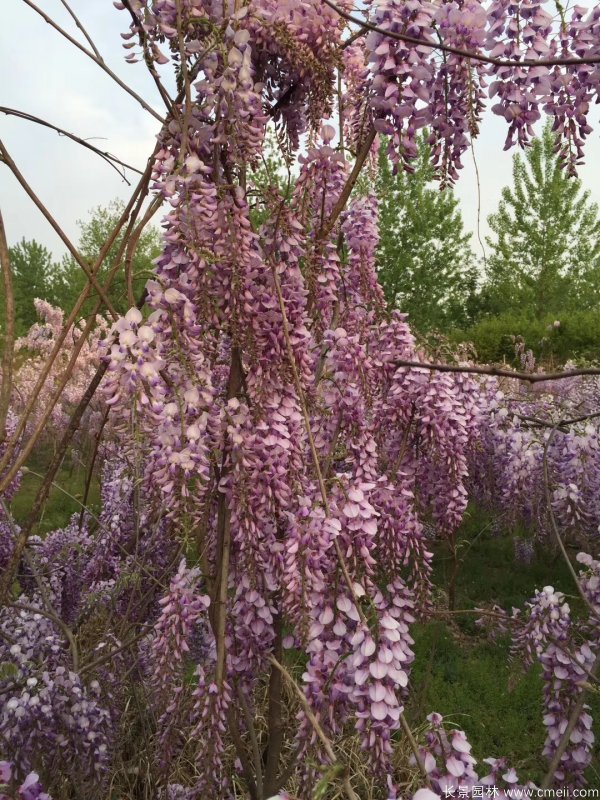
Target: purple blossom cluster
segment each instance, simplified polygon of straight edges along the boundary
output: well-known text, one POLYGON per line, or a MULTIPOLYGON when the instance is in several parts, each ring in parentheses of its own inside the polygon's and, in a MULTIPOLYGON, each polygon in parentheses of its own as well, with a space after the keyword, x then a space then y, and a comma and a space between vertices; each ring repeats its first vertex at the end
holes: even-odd
MULTIPOLYGON (((156 264, 156 279, 148 284, 150 317, 133 309, 113 328, 106 393, 124 442, 144 455, 143 494, 166 508, 172 525, 183 535, 183 519, 194 520, 207 583, 219 575, 224 547, 228 548, 226 623, 220 634, 218 619, 223 603, 212 588, 205 653, 192 709, 187 685, 178 677, 191 649, 197 590, 181 606, 183 587, 170 586, 152 648, 158 648, 158 680, 165 676, 161 743, 182 715, 197 738, 208 737, 208 721, 225 736, 229 686, 236 686, 252 709, 271 655, 280 651, 283 625, 293 625, 292 643, 308 654, 304 693, 313 710, 331 732, 353 721, 377 772, 391 781, 391 734, 397 729, 412 656, 409 628, 415 611, 411 591, 427 598, 431 554, 425 545, 420 515, 432 512, 444 533, 456 530, 466 506, 468 425, 477 425, 469 381, 397 370, 395 358, 419 358, 406 321, 396 313, 388 322, 376 274, 377 206, 373 196, 354 199, 342 216, 335 211, 350 173, 344 154, 333 147, 334 127, 320 122, 331 91, 325 87, 330 51, 344 28, 336 14, 308 1, 301 4, 256 4, 256 14, 233 13, 223 49, 205 55, 187 133, 173 126, 163 133, 154 169, 154 187, 171 205, 165 220, 165 249, 156 264), (259 152, 266 122, 254 100, 261 81, 291 144, 319 113, 288 205, 274 195, 273 218, 254 231, 243 186, 230 185, 259 152), (384 593, 375 582, 378 559, 387 557, 396 575, 384 593), (224 681, 218 679, 220 638, 225 652, 224 681), (366 627, 362 605, 367 599, 376 620, 366 627), (326 589, 332 574, 338 574, 336 595, 326 589), (280 103, 301 69, 302 81, 280 103), (174 642, 182 655, 169 658, 174 642)), ((172 42, 184 31, 188 48, 204 23, 187 28, 187 11, 173 19, 173 4, 154 4, 144 23, 146 36, 163 35, 172 42)), ((214 759, 199 764, 201 786, 214 786, 227 747, 213 736, 214 759)), ((301 718, 297 734, 305 751, 321 749, 307 718, 301 718)), ((368 78, 354 53, 357 83, 368 78)))
MULTIPOLYGON (((425 772, 430 782, 431 789, 420 789, 413 795, 413 800, 439 800, 444 797, 461 794, 466 791, 466 796, 477 796, 472 791, 474 787, 494 787, 494 796, 504 799, 512 797, 514 792, 525 791, 514 769, 508 767, 505 759, 492 757, 482 760, 488 766, 482 768, 486 774, 480 776, 476 760, 471 753, 472 748, 463 730, 447 726, 439 713, 432 713, 427 718, 429 725, 425 735, 425 744, 420 749, 420 758, 425 772)), ((532 788, 534 784, 527 784, 527 788, 532 788)))
MULTIPOLYGON (((0 682, 3 700, 0 716, 0 739, 3 751, 11 760, 18 780, 25 780, 29 771, 40 775, 46 787, 53 778, 53 764, 60 759, 62 780, 82 791, 104 785, 113 757, 116 737, 128 691, 118 671, 129 672, 141 663, 135 650, 124 652, 121 639, 123 626, 144 624, 156 614, 157 579, 173 559, 172 543, 164 540, 165 526, 161 523, 154 529, 142 515, 137 521, 139 540, 135 547, 136 525, 133 519, 133 486, 122 463, 111 463, 109 446, 104 467, 103 506, 98 518, 89 513, 74 516, 67 527, 50 533, 43 540, 32 536, 18 578, 21 593, 0 612, 0 661, 3 666, 0 682), (90 651, 85 654, 81 647, 87 642, 90 651)), ((26 785, 36 791, 36 780, 26 785)))
MULTIPOLYGON (((427 361, 403 315, 387 309, 377 278, 378 206, 372 194, 351 193, 357 176, 345 157, 384 133, 397 163, 411 169, 418 130, 428 127, 436 169, 444 182, 454 182, 488 96, 509 125, 508 144, 526 145, 541 109, 552 115, 573 167, 588 131, 587 105, 597 94, 597 68, 521 64, 538 56, 596 53, 597 14, 575 10, 556 24, 539 2, 378 0, 366 4, 374 29, 349 44, 344 17, 319 0, 220 2, 209 0, 134 0, 126 5, 135 19, 124 40, 131 62, 141 56, 154 71, 172 61, 184 89, 179 106, 159 133, 151 187, 164 205, 163 248, 147 287, 147 309, 131 308, 90 355, 90 364, 102 354, 108 369, 101 393, 110 415, 102 448, 102 507, 97 516, 87 509, 62 529, 29 544, 12 601, 0 613, 1 686, 0 740, 15 769, 7 777, 12 794, 54 785, 53 765, 60 759, 71 794, 107 784, 108 776, 136 774, 135 797, 147 772, 165 798, 233 797, 242 780, 252 797, 275 795, 286 781, 282 753, 296 753, 289 770, 308 799, 332 756, 323 742, 355 734, 377 792, 399 793, 393 742, 402 722, 414 654, 410 626, 431 607, 431 540, 437 536, 454 541, 471 495, 543 534, 551 519, 571 536, 597 534, 600 523, 598 429, 589 423, 560 424, 567 412, 593 406, 598 391, 575 382, 558 399, 547 391, 525 393, 515 379, 499 383, 401 364, 427 361), (255 225, 248 176, 258 164, 270 121, 288 161, 299 163, 291 198, 272 185, 265 193, 266 220, 255 225), (287 710, 285 680, 300 663, 300 695, 287 710), (338 72, 342 93, 340 147, 331 118, 338 72), (509 65, 464 58, 463 50, 511 60, 509 65), (130 755, 143 738, 144 770, 130 755), (435 52, 440 41, 456 52, 435 52), (416 38, 416 45, 385 34, 416 38)), ((543 665, 547 759, 556 753, 597 648, 597 625, 573 623, 563 596, 546 586, 522 612, 501 618, 502 625, 519 628, 514 650, 543 665)), ((480 779, 467 737, 432 714, 420 756, 433 789, 418 792, 419 799, 478 784, 514 788, 519 779, 502 759, 488 759, 489 774, 480 779)), ((582 707, 554 778, 581 787, 593 740, 588 708, 582 707)), ((599 562, 583 555, 582 587, 591 604, 599 606, 599 562)), ((7 560, 16 527, 0 513, 0 559, 7 560)), ((40 348, 48 339, 40 328, 34 338, 40 348)))
POLYGON ((561 157, 571 173, 582 161, 584 140, 591 131, 588 116, 590 105, 598 96, 597 66, 548 64, 547 60, 595 57, 597 48, 598 11, 577 7, 553 16, 543 3, 500 0, 485 5, 479 2, 446 2, 439 4, 398 0, 370 1, 370 19, 378 28, 366 37, 367 58, 371 72, 370 100, 376 128, 391 137, 391 153, 395 160, 409 166, 416 155, 415 136, 420 129, 428 128, 435 162, 443 183, 457 180, 462 156, 479 130, 479 122, 487 98, 493 101, 492 111, 507 120, 508 130, 505 147, 529 145, 536 123, 544 112, 554 119, 554 129, 559 136, 561 157), (425 44, 396 40, 386 34, 403 34, 425 44), (436 54, 437 43, 461 51, 436 54), (464 53, 483 55, 489 62, 466 59, 464 53), (524 60, 542 63, 525 66, 524 60))
POLYGON ((152 640, 150 645, 151 679, 155 683, 157 692, 169 694, 181 678, 182 661, 190 650, 190 645, 195 630, 199 624, 199 619, 211 602, 209 597, 198 593, 197 586, 200 574, 198 569, 188 569, 185 560, 182 560, 176 573, 171 580, 168 594, 160 599, 161 613, 154 625, 152 640))
POLYGON ((472 450, 469 458, 470 474, 478 478, 468 486, 483 504, 501 511, 506 527, 525 525, 540 539, 551 534, 553 528, 551 512, 562 536, 581 544, 597 538, 600 525, 600 507, 597 501, 600 475, 600 453, 597 424, 585 418, 590 409, 596 409, 597 380, 584 378, 564 381, 565 385, 556 391, 544 382, 534 391, 524 389, 512 381, 500 388, 494 380, 488 380, 481 390, 488 398, 481 400, 482 420, 478 447, 472 450), (566 427, 560 425, 560 420, 581 419, 566 427))
POLYGON ((515 558, 516 560, 525 565, 531 564, 535 558, 535 547, 533 542, 531 539, 522 537, 515 537, 513 541, 515 558))
POLYGON ((84 687, 78 674, 60 665, 51 670, 38 663, 37 669, 30 669, 19 644, 11 646, 12 663, 16 665, 9 683, 9 694, 5 696, 0 722, 0 730, 4 751, 11 754, 21 773, 25 774, 31 769, 48 774, 54 759, 64 752, 68 752, 68 761, 64 760, 64 778, 68 777, 77 785, 84 786, 101 781, 108 762, 108 734, 109 712, 101 705, 100 686, 96 680, 84 687))
POLYGON ((39 776, 35 773, 29 773, 22 782, 15 781, 13 764, 5 761, 0 761, 0 800, 52 800, 49 794, 44 791, 39 781, 39 776))
MULTIPOLYGON (((591 762, 594 739, 589 706, 584 703, 578 711, 577 704, 582 690, 581 684, 587 680, 595 660, 597 648, 597 636, 581 644, 581 638, 588 630, 588 624, 572 620, 569 606, 561 593, 549 586, 538 592, 528 604, 514 639, 514 652, 520 654, 526 664, 541 663, 544 686, 544 713, 543 720, 547 733, 543 754, 550 763, 559 749, 562 753, 553 777, 556 783, 574 789, 586 786, 585 771, 591 762), (570 724, 572 725, 566 743, 562 741, 570 724), (576 715, 572 724, 571 716, 576 715)), ((591 564, 593 569, 596 562, 584 553, 578 559, 584 564, 591 564)), ((582 575, 581 585, 585 592, 586 578, 582 575)))

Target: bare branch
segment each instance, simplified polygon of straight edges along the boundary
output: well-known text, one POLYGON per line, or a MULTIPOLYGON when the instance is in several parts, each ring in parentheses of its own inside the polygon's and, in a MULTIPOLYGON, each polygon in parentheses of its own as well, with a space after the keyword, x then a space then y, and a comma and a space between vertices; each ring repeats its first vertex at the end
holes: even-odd
MULTIPOLYGON (((221 490, 219 494, 217 517, 217 529, 216 560, 219 565, 213 600, 215 609, 213 616, 213 626, 216 643, 216 656, 215 679, 218 686, 222 687, 225 676, 226 664, 226 652, 225 641, 229 576, 229 567, 231 544, 231 513, 225 491, 221 490)), ((237 397, 242 387, 242 369, 241 354, 239 348, 233 347, 231 353, 231 359, 226 396, 227 400, 237 397)), ((224 440, 220 479, 223 480, 228 468, 227 462, 229 447, 227 435, 224 440)))
POLYGON ((78 49, 86 55, 95 63, 121 87, 126 92, 132 97, 149 113, 156 119, 162 123, 164 120, 143 98, 117 76, 106 64, 103 60, 96 55, 93 51, 86 48, 67 32, 35 4, 30 0, 21 0, 28 6, 38 14, 52 27, 78 49))
POLYGON ((372 125, 366 135, 361 149, 357 156, 352 170, 340 195, 328 218, 321 227, 316 237, 319 242, 326 239, 346 205, 370 151, 376 135, 375 129, 372 125))
POLYGON ((132 234, 128 239, 124 260, 124 265, 126 280, 126 287, 128 302, 131 307, 137 304, 133 292, 133 268, 132 263, 135 250, 145 227, 164 202, 162 197, 159 193, 149 205, 142 219, 132 234))
POLYGON ((547 428, 565 431, 568 426, 594 419, 600 417, 600 412, 594 412, 592 413, 568 419, 563 419, 559 421, 558 425, 553 422, 530 416, 517 413, 511 415, 534 426, 547 428))
POLYGON ((74 21, 76 25, 82 33, 92 49, 98 60, 103 62, 104 60, 93 40, 66 0, 62 0, 60 1, 74 21))
POLYGON ((67 236, 44 204, 33 190, 0 140, 0 161, 4 161, 25 191, 64 243, 75 260, 82 269, 91 284, 101 297, 105 305, 116 321, 118 315, 106 293, 97 280, 95 274, 67 236))
MULTIPOLYGON (((256 730, 250 708, 245 694, 242 688, 236 682, 236 693, 243 711, 247 729, 249 734, 252 747, 252 753, 254 764, 254 768, 256 779, 256 789, 258 798, 263 798, 263 783, 261 758, 256 730)), ((271 793, 267 788, 267 793, 271 793)))
MULTIPOLYGON (((282 698, 282 675, 278 669, 271 665, 268 690, 268 709, 267 714, 268 736, 265 758, 265 769, 264 780, 265 796, 269 797, 277 793, 280 787, 278 780, 278 771, 284 739, 284 732, 282 716, 283 705, 282 698)), ((283 624, 282 613, 275 614, 274 625, 275 638, 273 644, 273 655, 280 663, 283 659, 283 624)), ((262 784, 262 774, 259 782, 259 773, 257 767, 257 786, 262 784)), ((280 595, 276 601, 278 607, 282 607, 280 595)))
POLYGON ((14 116, 37 124, 48 128, 57 132, 60 136, 64 136, 68 138, 93 152, 109 163, 109 166, 116 170, 120 177, 130 186, 130 183, 125 176, 117 167, 117 165, 141 175, 143 174, 141 170, 123 161, 106 151, 103 151, 93 145, 88 141, 41 118, 16 109, 0 106, 0 112, 10 116, 14 116))
POLYGON ((440 372, 460 373, 509 378, 520 380, 531 383, 538 383, 546 381, 557 381, 579 376, 600 376, 600 368, 586 368, 567 370, 561 372, 543 373, 530 373, 514 371, 492 367, 467 366, 448 364, 435 364, 423 362, 403 360, 396 360, 393 365, 399 368, 405 367, 440 372))
POLYGON ((361 34, 367 31, 377 32, 385 37, 411 44, 449 53, 476 61, 502 67, 526 67, 584 65, 600 63, 600 56, 591 56, 587 58, 526 59, 520 60, 508 60, 486 56, 476 52, 464 50, 460 48, 415 37, 406 34, 389 31, 350 14, 330 0, 321 0, 328 6, 338 13, 341 17, 354 24, 361 26, 361 34))
POLYGON ((401 710, 399 717, 402 729, 407 737, 418 767, 429 788, 431 788, 431 781, 425 766, 422 755, 411 729, 407 722, 403 712, 401 710))

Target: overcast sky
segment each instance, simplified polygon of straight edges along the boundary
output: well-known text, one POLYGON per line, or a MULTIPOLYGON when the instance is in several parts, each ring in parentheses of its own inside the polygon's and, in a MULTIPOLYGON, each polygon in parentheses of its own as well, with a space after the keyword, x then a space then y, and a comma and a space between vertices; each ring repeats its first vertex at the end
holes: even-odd
MULTIPOLYGON (((138 167, 142 167, 153 146, 159 123, 83 54, 77 51, 21 0, 0 0, 3 9, 0 30, 0 105, 16 108, 51 121, 138 167)), ((0 114, 0 137, 29 182, 69 236, 77 240, 77 220, 85 218, 93 207, 106 204, 115 197, 128 198, 128 187, 106 163, 74 143, 36 125, 0 114)), ((111 0, 72 0, 72 5, 94 39, 108 65, 160 112, 161 102, 143 64, 126 65, 120 35, 127 27, 128 16, 113 7, 111 0)), ((512 153, 502 151, 506 130, 504 121, 487 113, 475 149, 481 182, 481 237, 488 231, 486 219, 497 207, 502 186, 510 182, 512 153)), ((66 249, 4 165, 0 165, 0 203, 10 244, 24 237, 40 241, 59 257, 66 249)), ((468 152, 457 190, 467 229, 474 233, 473 245, 476 249, 478 190, 471 156, 468 152)), ((600 134, 599 115, 596 106, 592 122, 595 130, 588 140, 585 165, 579 174, 595 200, 600 201, 600 134)), ((77 37, 77 30, 59 0, 37 0, 40 7, 77 37)))

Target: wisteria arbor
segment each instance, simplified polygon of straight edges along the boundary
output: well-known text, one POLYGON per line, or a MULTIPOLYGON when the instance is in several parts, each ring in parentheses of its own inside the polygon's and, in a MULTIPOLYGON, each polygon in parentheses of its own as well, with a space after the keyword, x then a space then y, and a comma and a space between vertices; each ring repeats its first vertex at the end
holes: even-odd
MULTIPOLYGON (((527 145, 537 119, 551 114, 567 170, 581 162, 589 105, 598 100, 600 65, 599 11, 530 2, 375 0, 355 9, 345 0, 130 1, 114 4, 123 11, 127 59, 150 71, 165 109, 160 114, 121 82, 157 119, 157 145, 122 217, 96 263, 89 266, 70 244, 0 141, 0 157, 60 233, 89 280, 72 313, 52 335, 43 365, 27 374, 27 391, 18 391, 22 373, 14 373, 10 275, 5 236, 0 241, 7 308, 0 415, 1 676, 0 772, 8 797, 101 798, 268 798, 289 791, 291 797, 437 797, 449 787, 525 785, 501 758, 477 767, 463 732, 446 730, 440 716, 432 713, 425 740, 416 742, 403 714, 413 656, 410 624, 429 613, 431 556, 422 523, 432 520, 439 535, 452 543, 466 506, 473 459, 494 461, 499 440, 505 443, 498 475, 510 476, 510 457, 496 383, 468 375, 472 368, 430 369, 403 316, 387 310, 376 276, 377 206, 373 196, 352 189, 373 164, 380 134, 386 134, 397 169, 410 169, 418 132, 427 128, 440 181, 453 182, 477 129, 487 97, 508 123, 507 144, 527 145), (94 463, 102 465, 102 511, 98 517, 87 511, 42 541, 32 535, 55 474, 82 422, 97 435, 94 463), (27 520, 18 529, 7 506, 28 458, 53 415, 64 422, 52 463, 27 520), (132 297, 131 257, 142 228, 161 208, 165 246, 142 298, 132 297), (270 127, 296 177, 291 197, 274 183, 258 196, 251 178, 270 127), (119 268, 127 273, 131 309, 93 349, 85 343, 98 334, 97 313, 113 316, 109 285, 119 268), (124 229, 121 252, 104 286, 96 278, 105 254, 124 229), (95 313, 71 334, 89 292, 97 294, 95 313), (173 69, 179 94, 171 98, 160 75, 173 69), (87 386, 79 385, 87 363, 101 359, 87 386), (252 226, 256 203, 268 211, 264 225, 252 226)), ((517 631, 516 647, 544 664, 547 785, 582 786, 594 739, 580 681, 594 679, 597 661, 600 563, 583 555, 577 585, 589 608, 589 620, 573 622, 563 598, 547 586, 522 613, 499 620, 517 631)), ((80 22, 84 52, 116 80, 80 22)), ((69 36, 30 0, 24 0, 62 35, 69 36)), ((545 423, 552 436, 566 428, 561 418, 545 423)), ((550 433, 537 461, 547 468, 550 433)))

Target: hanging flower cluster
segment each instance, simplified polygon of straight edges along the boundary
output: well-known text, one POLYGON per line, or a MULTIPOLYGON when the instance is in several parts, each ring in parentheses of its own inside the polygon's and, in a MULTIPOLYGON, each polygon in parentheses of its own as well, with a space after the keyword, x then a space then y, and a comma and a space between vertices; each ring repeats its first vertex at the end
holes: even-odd
POLYGON ((528 788, 536 788, 530 783, 525 787, 519 783, 519 779, 514 769, 508 767, 505 759, 487 758, 482 761, 489 767, 489 773, 479 776, 476 760, 471 753, 471 746, 464 732, 459 729, 446 727, 442 716, 436 712, 428 716, 429 727, 425 734, 425 744, 420 749, 419 755, 425 772, 430 782, 431 789, 420 789, 415 794, 413 800, 436 800, 453 795, 460 796, 466 791, 466 797, 477 786, 479 791, 487 791, 487 787, 493 788, 494 796, 505 800, 515 795, 526 794, 528 788))
MULTIPOLYGON (((79 352, 69 378, 44 428, 45 435, 50 437, 63 429, 68 422, 71 411, 79 401, 100 362, 99 344, 107 333, 109 327, 104 317, 98 316, 92 334, 81 344, 80 339, 85 326, 85 320, 75 326, 61 347, 58 358, 53 363, 50 374, 37 398, 26 430, 30 430, 39 422, 40 418, 63 376, 64 372, 77 348, 79 352)), ((33 325, 26 334, 15 342, 15 351, 25 356, 15 375, 11 407, 14 414, 20 415, 33 393, 40 374, 63 328, 65 312, 43 300, 37 299, 33 302, 40 322, 33 325)), ((97 401, 87 411, 85 421, 88 430, 98 430, 101 412, 97 401)))
MULTIPOLYGON (((580 684, 585 681, 594 662, 597 639, 583 644, 577 644, 569 607, 561 593, 549 586, 538 591, 526 610, 527 616, 515 639, 515 650, 523 653, 526 663, 541 662, 544 685, 544 723, 547 733, 543 754, 551 762, 562 741, 581 692, 580 684)), ((575 789, 586 785, 584 773, 591 760, 594 738, 589 706, 584 704, 578 713, 554 774, 555 782, 575 789)))
POLYGON ((542 382, 532 391, 523 389, 513 380, 501 390, 494 378, 488 380, 483 388, 487 396, 481 407, 487 409, 481 418, 480 445, 472 450, 469 457, 471 475, 477 477, 471 488, 483 502, 502 511, 506 527, 521 522, 532 529, 537 537, 550 535, 552 528, 548 505, 562 534, 580 542, 586 537, 597 538, 600 527, 600 507, 597 501, 600 475, 600 452, 597 426, 585 416, 596 409, 597 381, 593 377, 561 381, 561 386, 555 389, 542 382), (561 420, 579 420, 564 426, 561 420))
MULTIPOLYGON (((372 194, 352 190, 374 130, 388 135, 395 160, 410 169, 419 129, 429 128, 436 167, 444 182, 454 181, 488 95, 509 124, 508 143, 526 144, 541 107, 555 116, 557 128, 576 151, 587 129, 586 105, 596 94, 593 68, 520 66, 523 59, 558 52, 593 53, 596 19, 575 11, 571 28, 557 28, 539 3, 461 1, 435 4, 416 0, 372 0, 368 18, 377 27, 347 47, 349 33, 342 15, 318 0, 219 2, 211 0, 136 0, 126 4, 134 22, 125 37, 132 62, 140 53, 152 70, 173 62, 180 99, 159 134, 151 187, 164 204, 163 247, 147 290, 146 308, 131 308, 94 347, 89 363, 102 356, 107 369, 102 391, 109 417, 100 457, 103 461, 102 509, 97 516, 86 511, 42 541, 32 539, 18 577, 19 594, 0 614, 3 707, 0 732, 18 784, 34 769, 47 786, 60 751, 70 788, 103 784, 112 767, 129 776, 127 760, 142 735, 147 769, 137 769, 132 796, 146 792, 145 773, 165 798, 233 797, 240 781, 254 799, 275 796, 292 774, 303 799, 311 796, 332 758, 326 743, 356 734, 370 780, 391 798, 399 793, 393 741, 402 725, 413 655, 410 626, 430 608, 431 530, 452 540, 463 518, 470 490, 480 498, 499 501, 519 516, 547 528, 546 459, 551 466, 551 508, 559 524, 573 530, 598 530, 596 428, 528 424, 553 405, 544 394, 510 396, 496 383, 400 364, 425 361, 403 316, 386 308, 376 274, 377 204, 372 194), (288 160, 299 164, 290 197, 272 186, 264 193, 268 217, 258 226, 252 213, 250 172, 258 165, 270 120, 288 160), (329 118, 343 86, 340 128, 360 160, 354 170, 329 118), (518 62, 483 66, 458 52, 435 54, 440 43, 518 62), (293 703, 287 703, 286 680, 299 680, 293 703), (576 115, 564 108, 571 93, 579 100, 576 115)), ((544 669, 548 758, 557 752, 565 721, 596 651, 590 634, 576 643, 563 597, 544 589, 527 608, 519 643, 544 669)), ((436 794, 480 780, 467 738, 434 715, 420 756, 436 794)), ((581 787, 591 745, 589 714, 583 709, 556 776, 581 787)), ((487 781, 509 789, 519 781, 501 759, 490 760, 487 781)), ((597 562, 585 560, 584 591, 597 603, 597 562)), ((0 518, 0 557, 12 548, 13 520, 0 518)), ((45 309, 52 332, 61 323, 45 309)))

